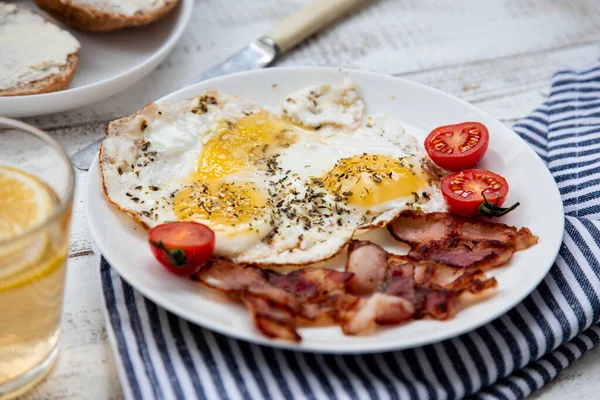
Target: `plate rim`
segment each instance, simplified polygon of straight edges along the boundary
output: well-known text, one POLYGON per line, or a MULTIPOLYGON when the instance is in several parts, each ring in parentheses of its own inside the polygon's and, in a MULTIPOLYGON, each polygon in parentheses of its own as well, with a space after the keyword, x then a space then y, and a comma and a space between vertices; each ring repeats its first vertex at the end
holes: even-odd
POLYGON ((96 102, 121 92, 130 86, 142 79, 155 69, 158 65, 172 50, 187 28, 191 17, 194 5, 194 0, 181 0, 177 8, 181 8, 180 15, 165 42, 146 59, 128 69, 117 74, 86 85, 53 92, 18 96, 0 97, 0 106, 10 107, 12 110, 21 109, 30 102, 47 102, 60 101, 71 96, 95 98, 90 102, 71 104, 67 107, 57 107, 49 112, 38 112, 34 110, 30 113, 17 111, 13 112, 9 111, 7 116, 24 117, 32 117, 67 111, 96 102), (121 85, 117 85, 118 89, 112 89, 99 96, 92 94, 117 81, 123 81, 121 85))
MULTIPOLYGON (((100 172, 97 154, 88 172, 84 192, 85 214, 88 226, 96 247, 118 275, 142 295, 168 311, 187 321, 225 336, 251 343, 282 349, 323 354, 369 354, 410 349, 445 341, 475 330, 506 314, 513 309, 535 290, 546 276, 554 264, 554 261, 545 267, 544 272, 540 274, 530 288, 511 300, 507 305, 500 310, 490 314, 480 320, 475 324, 468 324, 463 328, 453 330, 439 335, 434 339, 415 340, 408 345, 404 344, 397 345, 386 343, 378 344, 376 340, 368 344, 362 343, 358 346, 353 346, 333 349, 327 348, 327 344, 304 346, 304 342, 290 343, 276 340, 257 335, 250 335, 248 330, 237 330, 222 328, 219 323, 213 323, 210 319, 200 318, 194 313, 179 309, 170 305, 168 300, 157 299, 152 292, 140 288, 132 274, 128 273, 126 269, 120 269, 112 256, 111 251, 95 238, 101 236, 93 223, 93 211, 90 204, 89 197, 93 192, 92 183, 94 175, 99 176, 100 172)), ((459 102, 463 105, 474 109, 506 127, 522 143, 550 177, 553 183, 553 192, 560 202, 560 220, 559 225, 561 234, 557 236, 556 243, 552 244, 555 249, 552 255, 553 261, 557 258, 561 246, 565 223, 564 204, 557 184, 548 168, 540 157, 518 134, 485 111, 457 97, 430 86, 403 78, 376 72, 347 68, 317 67, 273 67, 264 69, 245 71, 214 78, 187 86, 172 92, 154 101, 166 101, 187 91, 191 91, 217 80, 230 79, 243 75, 268 74, 270 70, 291 70, 303 73, 314 71, 339 72, 348 72, 352 74, 366 75, 380 79, 394 79, 423 90, 433 91, 437 95, 459 102)))

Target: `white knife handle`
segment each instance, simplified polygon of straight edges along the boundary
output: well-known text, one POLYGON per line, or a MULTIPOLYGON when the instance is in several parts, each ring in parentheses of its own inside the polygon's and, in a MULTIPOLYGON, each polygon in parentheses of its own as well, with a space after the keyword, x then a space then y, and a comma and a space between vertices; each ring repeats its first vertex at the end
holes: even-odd
POLYGON ((304 39, 330 24, 335 20, 347 13, 359 5, 367 2, 367 0, 312 0, 305 6, 298 11, 286 18, 265 35, 275 41, 280 51, 285 52, 304 40, 304 39))

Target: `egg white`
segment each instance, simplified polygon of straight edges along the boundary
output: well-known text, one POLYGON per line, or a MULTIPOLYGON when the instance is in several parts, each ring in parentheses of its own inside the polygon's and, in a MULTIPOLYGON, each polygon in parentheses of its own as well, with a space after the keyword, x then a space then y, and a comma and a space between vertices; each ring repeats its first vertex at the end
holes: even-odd
MULTIPOLYGON (((151 104, 138 113, 109 124, 101 152, 101 167, 105 192, 110 201, 148 228, 170 221, 193 220, 210 226, 216 233, 215 253, 238 262, 284 265, 310 264, 336 255, 354 235, 384 225, 405 209, 418 209, 428 212, 446 210, 437 182, 428 172, 428 159, 414 136, 406 132, 399 121, 383 115, 363 117, 364 105, 352 82, 346 79, 339 86, 317 85, 302 89, 286 97, 279 107, 263 107, 236 96, 225 96, 213 90, 195 98, 174 104, 151 104), (378 202, 358 201, 355 195, 344 198, 330 186, 332 171, 345 160, 372 160, 372 154, 409 166, 413 176, 409 180, 419 190, 378 202), (235 159, 235 147, 225 154, 217 141, 234 134, 246 134, 258 141, 255 147, 247 141, 235 142, 255 152, 239 165, 231 168, 230 158, 235 159), (251 196, 238 205, 230 195, 227 202, 215 201, 212 190, 225 191, 233 184, 248 189, 251 196), (200 167, 208 154, 218 154, 211 162, 226 172, 215 178, 200 167), (279 129, 282 135, 253 135, 252 129, 279 129), (212 188, 207 195, 198 188, 198 184, 212 188), (207 211, 206 204, 217 207, 207 211), (238 215, 252 215, 244 220, 238 215), (251 121, 242 127, 242 121, 251 121)), ((400 179, 391 172, 377 179, 391 180, 400 179)))

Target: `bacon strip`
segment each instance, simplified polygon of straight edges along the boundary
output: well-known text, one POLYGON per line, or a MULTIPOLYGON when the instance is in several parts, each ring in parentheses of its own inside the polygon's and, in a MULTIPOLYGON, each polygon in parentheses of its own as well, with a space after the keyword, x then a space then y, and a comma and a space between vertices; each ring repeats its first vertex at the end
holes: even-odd
POLYGON ((263 270, 271 284, 293 295, 299 304, 296 315, 310 321, 314 321, 325 318, 335 318, 338 310, 350 307, 358 300, 352 296, 347 296, 346 289, 347 282, 353 277, 351 273, 318 268, 304 268, 283 275, 271 270, 263 270))
POLYGON ((346 282, 352 277, 351 273, 315 268, 306 268, 294 271, 288 274, 281 274, 275 271, 237 264, 223 258, 214 258, 191 278, 211 288, 224 292, 233 299, 240 301, 246 306, 255 325, 265 336, 292 341, 299 341, 300 337, 297 332, 297 318, 301 317, 311 321, 332 316, 335 320, 340 310, 350 308, 358 302, 358 298, 346 293, 346 282))
POLYGON ((355 306, 346 310, 341 310, 340 317, 340 324, 345 334, 352 335, 371 333, 377 325, 394 325, 410 319, 415 315, 415 307, 411 302, 401 297, 394 296, 380 293, 375 293, 369 297, 360 299, 355 306))
POLYGON ((410 257, 419 261, 429 260, 438 263, 460 268, 468 268, 489 269, 503 265, 509 261, 515 251, 522 250, 535 245, 538 240, 526 226, 519 229, 503 224, 473 219, 469 219, 446 213, 435 213, 425 214, 407 211, 401 214, 388 225, 388 230, 395 239, 411 246, 410 257))
POLYGON ((365 241, 352 241, 348 248, 348 261, 344 272, 308 267, 285 274, 252 266, 236 264, 226 259, 214 258, 191 278, 211 288, 224 292, 245 305, 255 326, 266 336, 289 341, 301 341, 297 328, 299 321, 317 321, 322 320, 339 323, 345 334, 352 335, 371 333, 377 325, 398 324, 412 319, 429 317, 443 319, 452 317, 460 308, 459 296, 465 292, 478 293, 496 286, 494 278, 488 279, 481 270, 462 270, 443 265, 418 261, 410 257, 390 254, 376 244, 365 241))
POLYGON ((262 297, 249 291, 242 294, 241 299, 248 310, 251 318, 258 329, 268 337, 297 342, 302 339, 296 330, 296 321, 295 314, 289 310, 272 301, 268 296, 262 297))
POLYGON ((365 241, 352 240, 348 248, 348 257, 345 271, 353 274, 346 286, 348 291, 353 294, 360 295, 364 295, 373 293, 383 284, 386 279, 388 271, 388 253, 379 246, 371 242, 365 241))
POLYGON ((390 255, 389 262, 392 279, 386 293, 402 297, 412 302, 416 308, 415 318, 432 317, 436 319, 447 319, 455 315, 460 309, 459 297, 465 292, 476 294, 497 286, 496 278, 488 278, 482 270, 469 270, 459 269, 431 262, 417 262, 409 257, 404 256, 390 255))
POLYGON ((245 268, 229 260, 221 258, 213 258, 199 271, 190 278, 196 280, 211 288, 224 292, 235 298, 239 298, 244 290, 251 285, 262 284, 268 283, 266 279, 263 277, 259 268, 251 267, 245 268))
POLYGON ((473 241, 453 238, 445 240, 426 243, 414 247, 409 253, 409 257, 419 261, 432 261, 437 263, 460 268, 468 268, 489 269, 506 264, 512 257, 515 249, 510 245, 503 242, 495 241, 473 241))
POLYGON ((249 266, 245 267, 222 258, 213 259, 191 278, 199 281, 209 287, 225 293, 233 299, 241 301, 247 308, 256 327, 264 334, 269 337, 292 341, 299 341, 300 337, 296 331, 296 315, 301 306, 297 299, 287 291, 270 284, 264 273, 260 268, 249 266))
POLYGON ((456 236, 453 220, 447 213, 433 213, 425 214, 410 212, 411 211, 402 213, 389 223, 387 227, 392 236, 397 240, 408 244, 412 247, 421 243, 442 240, 456 236))
MULTIPOLYGON (((420 262, 411 257, 389 254, 374 243, 353 240, 349 246, 346 270, 358 271, 367 283, 359 286, 360 294, 369 296, 360 300, 354 308, 342 310, 340 324, 345 334, 363 334, 371 332, 376 325, 397 324, 410 319, 430 317, 441 320, 451 318, 460 310, 460 296, 465 292, 476 294, 498 286, 495 279, 486 277, 484 271, 459 269, 440 264, 435 264, 429 261, 420 262), (387 255, 387 260, 381 262, 381 255, 387 255)), ((356 275, 348 281, 347 288, 352 293, 356 293, 356 275)))
POLYGON ((444 240, 451 238, 459 238, 474 241, 492 240, 510 244, 517 250, 522 250, 532 246, 538 242, 538 238, 532 234, 528 228, 524 227, 518 229, 512 226, 476 219, 465 218, 448 213, 431 213, 425 214, 406 210, 388 225, 388 229, 395 239, 406 243, 412 246, 425 242, 444 240))

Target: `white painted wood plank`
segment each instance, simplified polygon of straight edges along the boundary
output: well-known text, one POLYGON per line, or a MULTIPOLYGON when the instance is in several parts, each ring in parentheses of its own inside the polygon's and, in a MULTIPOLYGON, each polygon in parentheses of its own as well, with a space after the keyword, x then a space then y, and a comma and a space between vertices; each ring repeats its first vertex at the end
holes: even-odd
POLYGON ((502 57, 465 64, 396 75, 432 86, 477 105, 497 118, 508 122, 520 119, 545 100, 548 93, 551 78, 558 67, 568 65, 579 67, 590 64, 598 58, 600 51, 597 44, 583 44, 560 49, 507 57, 502 57))

